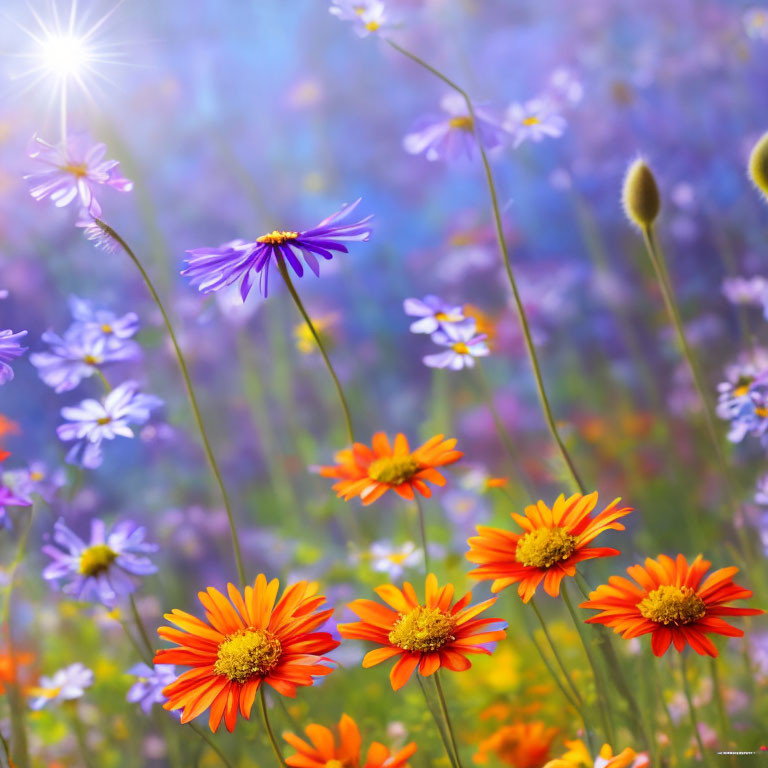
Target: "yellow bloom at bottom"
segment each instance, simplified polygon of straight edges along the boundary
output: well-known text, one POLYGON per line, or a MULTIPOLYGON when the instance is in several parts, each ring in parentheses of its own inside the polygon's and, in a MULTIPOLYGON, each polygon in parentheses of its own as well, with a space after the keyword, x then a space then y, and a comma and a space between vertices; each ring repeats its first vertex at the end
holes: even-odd
POLYGON ((650 762, 647 753, 637 753, 630 748, 626 748, 620 753, 615 756, 609 744, 604 744, 597 759, 592 759, 584 742, 580 740, 565 741, 568 751, 561 758, 553 760, 545 764, 543 768, 650 768, 650 762))

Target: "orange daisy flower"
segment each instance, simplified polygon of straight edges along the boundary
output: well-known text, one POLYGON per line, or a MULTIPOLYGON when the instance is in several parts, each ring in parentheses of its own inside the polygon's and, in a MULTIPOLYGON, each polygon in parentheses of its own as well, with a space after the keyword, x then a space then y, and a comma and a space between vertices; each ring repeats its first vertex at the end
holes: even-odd
POLYGON ((464 456, 462 452, 454 450, 457 441, 453 439, 446 440, 443 435, 435 435, 412 453, 406 436, 401 433, 396 436, 393 447, 385 433, 380 432, 373 435, 371 448, 361 443, 355 443, 352 448, 339 451, 335 456, 336 465, 320 467, 321 476, 340 479, 333 487, 339 497, 347 501, 356 496, 360 497, 364 505, 371 504, 391 489, 407 500, 414 499, 414 489, 428 499, 432 494, 427 482, 440 486, 445 485, 445 477, 435 468, 454 463, 464 456))
POLYGON ((531 723, 516 723, 502 727, 478 745, 478 751, 474 757, 474 762, 481 765, 489 763, 489 755, 493 755, 500 763, 518 768, 541 768, 549 758, 551 745, 557 734, 557 728, 546 727, 544 723, 539 721, 531 723))
POLYGON ((562 579, 566 576, 574 576, 578 562, 596 558, 618 555, 619 551, 613 548, 588 546, 598 535, 607 530, 624 530, 626 526, 616 521, 633 510, 628 507, 619 507, 619 499, 614 500, 607 508, 594 517, 590 516, 597 503, 599 495, 595 492, 586 496, 575 494, 567 499, 561 493, 551 510, 543 501, 525 508, 525 516, 514 513, 510 515, 524 532, 516 533, 501 529, 483 526, 477 528, 479 536, 468 539, 470 549, 466 556, 469 561, 480 565, 468 575, 481 580, 493 579, 492 590, 494 594, 515 583, 519 583, 518 592, 525 604, 533 597, 539 584, 543 581, 544 590, 553 597, 558 597, 562 579))
POLYGON ((638 753, 628 747, 615 756, 609 744, 603 744, 599 754, 599 762, 591 758, 588 748, 582 740, 564 741, 568 751, 561 758, 553 760, 545 764, 543 768, 592 768, 598 764, 604 768, 650 768, 650 761, 647 753, 638 753))
POLYGON ((285 760, 286 764, 295 768, 402 768, 407 765, 407 760, 416 752, 417 746, 413 742, 394 754, 384 745, 374 741, 368 750, 365 762, 361 766, 361 736, 357 725, 354 720, 344 713, 338 725, 338 745, 332 730, 317 724, 309 724, 305 730, 309 743, 290 732, 283 733, 283 738, 298 752, 285 760))
POLYGON ((504 639, 506 632, 504 628, 488 629, 493 625, 506 626, 506 622, 495 618, 475 619, 478 615, 492 606, 496 598, 469 607, 471 591, 453 604, 454 586, 450 584, 440 588, 434 573, 426 577, 426 602, 420 603, 412 585, 406 581, 401 589, 389 584, 376 588, 375 592, 390 608, 370 600, 356 600, 347 605, 362 621, 337 625, 342 638, 367 640, 382 646, 366 654, 362 666, 367 669, 391 658, 398 657, 389 675, 393 690, 401 689, 418 666, 420 675, 429 676, 442 667, 455 671, 464 671, 472 665, 466 655, 476 653, 491 654, 484 644, 504 639))
POLYGON ((322 655, 339 646, 329 633, 314 631, 330 617, 332 610, 315 611, 326 599, 316 594, 317 585, 303 581, 287 587, 277 604, 278 579, 267 582, 265 575, 259 574, 253 587, 247 586, 242 594, 231 584, 227 584, 229 599, 212 587, 197 594, 206 612, 206 622, 176 608, 164 617, 178 628, 160 627, 157 634, 178 647, 156 651, 154 663, 177 664, 192 667, 162 691, 168 700, 163 706, 170 710, 182 709, 181 722, 186 723, 210 708, 209 725, 213 732, 217 731, 223 716, 227 730, 234 731, 238 711, 248 720, 256 694, 263 682, 279 693, 291 697, 295 696, 297 686, 312 686, 314 677, 328 674, 333 670, 320 662, 330 661, 322 655))
POLYGON ((736 637, 743 636, 743 631, 732 626, 721 617, 726 616, 763 614, 762 610, 726 606, 729 601, 751 598, 752 592, 734 583, 732 579, 739 569, 735 567, 722 568, 706 576, 711 564, 699 555, 690 566, 685 557, 680 553, 675 560, 662 554, 656 560, 647 558, 644 566, 633 565, 626 571, 634 582, 619 576, 610 577, 608 585, 600 585, 580 607, 600 610, 598 614, 587 619, 587 623, 600 623, 613 628, 616 633, 627 639, 651 633, 651 645, 654 655, 662 656, 672 643, 679 652, 689 645, 700 655, 718 656, 718 651, 707 635, 714 634, 736 637))

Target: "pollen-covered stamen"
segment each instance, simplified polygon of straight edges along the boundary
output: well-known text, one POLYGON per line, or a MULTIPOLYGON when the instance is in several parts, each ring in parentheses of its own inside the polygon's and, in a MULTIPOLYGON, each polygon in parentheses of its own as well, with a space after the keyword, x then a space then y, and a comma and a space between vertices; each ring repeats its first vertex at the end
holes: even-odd
POLYGON ((110 416, 102 416, 104 417, 99 417, 96 421, 98 425, 103 426, 107 425, 107 424, 111 423, 112 420, 110 416))
POLYGON ((298 238, 299 233, 294 231, 281 231, 273 230, 272 232, 264 235, 257 238, 257 242, 260 243, 274 245, 280 245, 298 238))
POLYGON ((70 173, 77 178, 84 178, 88 173, 88 167, 86 163, 68 163, 68 164, 61 166, 61 170, 65 172, 70 173))
POLYGON ((523 125, 528 127, 536 125, 541 123, 540 117, 533 115, 523 118, 522 123, 523 125))
POLYGON ((648 594, 637 606, 642 616, 647 619, 665 625, 673 624, 677 626, 686 625, 701 619, 706 613, 706 605, 693 589, 685 586, 681 587, 673 585, 662 585, 648 594))
POLYGON ((458 342, 452 345, 452 350, 458 354, 465 355, 469 354, 470 350, 467 344, 463 342, 458 342))
POLYGON ((243 684, 254 677, 267 675, 278 663, 282 652, 280 640, 268 630, 244 629, 230 635, 219 645, 214 670, 215 674, 226 676, 230 681, 243 684))
POLYGON ((106 571, 114 561, 118 555, 115 551, 105 544, 98 544, 89 547, 84 550, 80 556, 80 563, 79 567, 80 573, 88 577, 96 576, 106 571))
POLYGON ((440 322, 452 323, 461 321, 464 318, 460 315, 456 314, 451 314, 442 311, 435 313, 434 318, 440 322))
POLYGON ((388 456, 377 459, 371 463, 368 469, 368 474, 371 479, 380 482, 392 485, 399 485, 409 480, 419 471, 420 465, 418 461, 411 454, 403 456, 388 456))
POLYGON ((98 366, 102 361, 102 359, 98 357, 91 354, 86 354, 83 358, 83 362, 88 365, 94 366, 98 366))
POLYGON ((375 21, 370 21, 365 24, 366 31, 371 32, 376 32, 380 27, 380 23, 375 21))
POLYGON ((471 116, 458 116, 450 119, 449 124, 451 128, 457 129, 461 130, 472 131, 473 127, 473 121, 471 116))
POLYGON ((740 375, 734 386, 733 394, 738 397, 742 397, 748 394, 752 383, 753 383, 754 379, 753 377, 746 375, 740 375))
POLYGON ((430 608, 423 606, 419 606, 406 614, 400 614, 388 636, 390 643, 405 650, 417 652, 430 652, 437 651, 454 638, 453 634, 456 626, 456 618, 438 608, 430 608))
POLYGON ((109 324, 105 323, 100 325, 101 331, 105 334, 110 334, 114 332, 114 331, 113 327, 109 324))
POLYGON ((527 566, 542 568, 549 568, 559 561, 565 560, 572 555, 576 548, 577 539, 563 528, 555 527, 553 528, 541 528, 523 535, 518 541, 515 555, 517 562, 527 566))

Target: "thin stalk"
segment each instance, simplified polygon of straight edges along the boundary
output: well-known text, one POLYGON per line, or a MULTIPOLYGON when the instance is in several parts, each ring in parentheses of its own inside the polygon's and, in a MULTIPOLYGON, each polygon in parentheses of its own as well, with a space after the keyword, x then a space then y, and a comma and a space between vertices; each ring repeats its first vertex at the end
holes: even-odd
POLYGON ((649 659, 650 663, 647 667, 650 673, 656 693, 656 697, 660 704, 665 716, 667 729, 666 732, 669 736, 670 741, 675 757, 675 764, 681 768, 685 765, 684 747, 679 742, 679 731, 668 707, 659 675, 659 663, 655 656, 649 656, 647 650, 645 656, 649 659))
POLYGON ((533 372, 542 411, 551 436, 556 445, 575 487, 584 495, 585 488, 568 451, 560 435, 549 401, 524 305, 515 279, 505 238, 499 203, 492 172, 483 144, 477 130, 477 122, 473 104, 467 92, 439 71, 417 56, 387 38, 387 43, 396 50, 431 73, 460 95, 465 100, 471 121, 472 129, 481 158, 490 197, 496 235, 503 262, 511 287, 529 359, 533 372))
POLYGON ((85 730, 77 709, 76 703, 73 703, 71 710, 71 719, 72 727, 85 768, 91 768, 94 764, 90 757, 85 730))
POLYGON ((105 390, 105 393, 108 394, 111 392, 112 388, 108 380, 102 370, 96 367, 96 373, 100 380, 105 390))
POLYGON ((259 691, 261 713, 264 726, 273 752, 281 768, 287 768, 281 751, 269 721, 266 703, 266 699, 263 685, 261 685, 259 691))
POLYGON ((563 585, 561 589, 563 600, 571 617, 592 671, 597 695, 598 709, 603 724, 605 735, 611 744, 616 744, 616 739, 611 714, 612 710, 603 675, 590 648, 590 644, 586 640, 583 635, 582 623, 576 613, 570 598, 567 587, 563 585))
POLYGON ((703 760, 707 765, 714 766, 714 762, 710 753, 704 746, 700 731, 698 716, 695 708, 688 678, 688 667, 685 653, 680 653, 683 688, 696 741, 703 760))
POLYGON ((319 349, 333 381, 339 398, 343 413, 348 437, 350 444, 354 443, 354 433, 350 411, 343 389, 334 369, 321 338, 314 325, 296 290, 285 263, 283 259, 277 258, 278 269, 295 304, 311 333, 319 349))
POLYGON ((151 659, 154 654, 154 652, 151 641, 139 613, 133 594, 130 594, 130 606, 134 621, 145 648, 151 659))
MULTIPOLYGON (((695 355, 687 339, 682 320, 669 277, 663 253, 658 243, 653 226, 645 226, 642 231, 645 247, 657 277, 666 309, 675 330, 680 351, 690 371, 696 389, 703 406, 706 428, 718 464, 724 480, 729 501, 734 513, 734 521, 740 516, 740 509, 731 472, 721 446, 715 413, 695 355)), ((744 557, 751 561, 751 548, 743 526, 736 526, 744 557)))
POLYGON ((129 257, 138 270, 163 319, 168 334, 174 349, 203 446, 205 454, 219 489, 228 518, 239 581, 241 585, 245 585, 246 581, 239 540, 230 501, 219 467, 209 440, 186 361, 179 344, 171 321, 151 279, 138 258, 122 237, 112 227, 96 217, 95 222, 109 238, 117 242, 129 257))
POLYGON ((730 728, 723 697, 722 688, 717 659, 709 657, 709 660, 714 696, 716 704, 720 729, 720 736, 724 749, 730 748, 730 728))
POLYGON ((120 625, 123 629, 124 633, 128 639, 137 655, 147 664, 151 666, 153 664, 152 655, 147 653, 147 652, 136 639, 131 632, 126 622, 119 620, 120 625))
POLYGON ((539 622, 549 645, 551 651, 572 692, 575 699, 578 704, 579 708, 583 708, 584 702, 556 648, 545 621, 536 604, 534 599, 531 599, 530 603, 539 622))
POLYGON ((428 551, 428 544, 426 532, 425 514, 422 501, 417 490, 414 494, 418 515, 420 534, 424 557, 425 572, 428 574, 430 571, 430 563, 428 551))
POLYGON ((7 766, 7 768, 13 768, 14 764, 11 757, 10 750, 8 742, 0 731, 0 742, 2 745, 3 751, 7 766))
POLYGON ((427 680, 417 673, 416 678, 420 687, 428 709, 438 730, 441 742, 445 750, 452 768, 456 768, 454 756, 450 744, 450 738, 446 732, 443 720, 440 713, 431 698, 424 681, 427 680))
POLYGON ((445 724, 450 743, 454 756, 457 768, 463 768, 461 761, 460 755, 445 696, 443 691, 439 669, 433 676, 440 706, 441 711, 445 724))
POLYGON ((209 736, 204 729, 200 727, 194 722, 188 722, 188 727, 196 733, 200 739, 204 741, 215 753, 226 767, 227 768, 233 768, 232 764, 223 752, 209 736))

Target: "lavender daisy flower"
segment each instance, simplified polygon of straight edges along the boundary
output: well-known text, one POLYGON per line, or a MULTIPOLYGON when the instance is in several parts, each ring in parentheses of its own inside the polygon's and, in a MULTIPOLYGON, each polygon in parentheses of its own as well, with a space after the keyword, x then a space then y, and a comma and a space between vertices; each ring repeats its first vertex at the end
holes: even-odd
POLYGON ((121 249, 122 245, 113 237, 113 235, 97 223, 93 216, 86 211, 81 210, 80 214, 76 222, 75 226, 81 229, 86 239, 94 243, 95 247, 107 253, 114 253, 121 249))
POLYGON ((490 354, 490 350, 485 342, 486 334, 477 334, 475 320, 470 320, 463 323, 446 324, 431 336, 432 341, 440 346, 448 348, 445 351, 425 356, 422 361, 429 367, 438 368, 449 368, 453 370, 460 370, 465 367, 473 368, 475 364, 475 357, 482 357, 490 354))
POLYGON ((57 583, 59 579, 69 579, 63 587, 63 592, 82 601, 100 602, 108 607, 113 607, 118 598, 129 595, 135 591, 137 584, 136 576, 145 576, 155 573, 157 568, 146 555, 157 551, 158 547, 145 541, 146 529, 128 520, 116 524, 108 533, 105 523, 97 518, 91 521, 90 542, 86 543, 66 526, 63 519, 59 517, 54 527, 54 541, 60 546, 47 545, 41 550, 53 560, 44 570, 42 575, 45 580, 57 583))
POLYGON ((76 323, 62 337, 50 330, 43 334, 41 339, 52 347, 50 351, 30 354, 30 362, 37 368, 41 379, 57 393, 70 391, 79 385, 82 380, 95 374, 102 365, 113 362, 135 360, 141 358, 141 348, 134 342, 103 333, 98 335, 76 323))
POLYGON ((192 258, 186 259, 188 266, 181 274, 189 277, 192 285, 198 286, 201 293, 211 293, 240 280, 240 294, 243 301, 248 297, 255 275, 259 274, 259 287, 265 298, 268 294, 269 269, 271 262, 279 260, 289 265, 298 277, 302 277, 304 271, 300 260, 300 256, 315 275, 319 276, 318 256, 330 261, 334 253, 348 253, 344 242, 369 241, 371 229, 367 224, 372 218, 372 214, 357 222, 343 224, 339 223, 350 215, 360 202, 360 198, 351 205, 345 205, 338 211, 321 222, 314 228, 304 231, 274 231, 260 237, 254 242, 239 240, 229 242, 218 248, 205 248, 188 251, 192 258))
POLYGON ((136 334, 139 328, 139 317, 134 311, 120 316, 109 310, 94 308, 90 302, 71 295, 69 299, 70 310, 75 321, 75 326, 86 335, 98 340, 103 339, 107 350, 125 349, 125 342, 136 334))
POLYGON ((718 385, 718 401, 716 412, 719 417, 730 422, 730 428, 727 436, 729 441, 739 443, 748 435, 759 437, 764 445, 768 444, 768 377, 765 373, 755 376, 750 370, 745 370, 741 375, 718 385))
POLYGON ((421 299, 409 298, 404 300, 403 307, 406 315, 419 318, 411 324, 409 330, 413 333, 433 333, 446 324, 461 322, 465 320, 463 309, 461 305, 451 305, 434 295, 428 295, 421 299))
POLYGON ((85 134, 72 134, 67 137, 65 144, 53 145, 36 136, 28 156, 46 166, 46 170, 24 176, 32 185, 30 193, 36 201, 49 199, 58 207, 64 207, 77 200, 81 207, 97 218, 101 214, 101 208, 94 195, 94 186, 108 186, 121 192, 130 192, 133 188, 133 182, 123 177, 119 171, 119 162, 114 160, 104 160, 106 145, 102 143, 93 144, 85 134))
POLYGON ((4 330, 0 332, 0 385, 4 384, 13 379, 14 375, 10 362, 24 354, 27 350, 27 347, 22 347, 19 343, 19 339, 23 338, 27 333, 27 331, 21 331, 14 334, 12 330, 4 330))
POLYGON ((85 399, 77 407, 66 407, 61 410, 61 416, 68 421, 57 428, 57 436, 64 442, 76 441, 65 458, 68 463, 75 464, 91 469, 98 467, 102 462, 101 445, 104 440, 112 440, 118 436, 132 438, 134 434, 130 424, 141 425, 149 420, 152 410, 161 406, 164 402, 157 397, 137 392, 138 384, 133 381, 128 381, 115 388, 101 400, 85 399))
POLYGON ((388 579, 395 580, 401 577, 405 569, 419 565, 423 560, 423 551, 410 541, 399 546, 387 541, 377 541, 371 544, 369 552, 372 567, 375 572, 386 574, 388 579))
POLYGON ((127 674, 133 675, 139 678, 128 691, 126 698, 129 703, 139 703, 140 707, 144 714, 149 715, 154 704, 162 704, 167 700, 161 691, 178 677, 174 665, 162 664, 157 664, 151 667, 143 663, 138 663, 128 670, 127 674))
POLYGON ((353 22, 354 29, 361 38, 380 31, 391 23, 387 16, 385 4, 379 0, 333 0, 328 12, 342 20, 353 22))
POLYGON ((0 484, 0 529, 10 530, 12 527, 12 522, 8 513, 6 507, 24 507, 31 506, 31 500, 6 486, 0 484))
POLYGON ((49 504, 54 498, 58 490, 66 484, 66 475, 63 469, 58 468, 50 473, 44 462, 31 462, 28 467, 8 471, 3 474, 4 480, 16 495, 28 498, 37 495, 49 504))
MULTIPOLYGON (((452 162, 462 157, 473 159, 476 147, 476 140, 473 128, 473 121, 464 98, 457 93, 448 93, 441 99, 441 107, 447 115, 439 115, 427 116, 418 121, 413 130, 403 138, 403 148, 410 154, 424 154, 428 161, 446 160, 452 162)), ((475 117, 474 125, 484 148, 491 149, 502 144, 506 133, 486 107, 476 105, 474 109, 475 117)))
POLYGON ((40 678, 39 685, 30 691, 32 698, 29 705, 32 710, 39 710, 47 705, 67 701, 75 700, 83 696, 86 689, 93 685, 93 672, 81 663, 75 663, 57 671, 52 677, 44 676, 40 678))
POLYGON ((761 276, 754 276, 749 278, 741 277, 728 277, 723 280, 722 287, 723 293, 728 301, 736 305, 763 305, 768 294, 768 280, 761 276))
POLYGON ((564 133, 566 126, 566 120, 555 111, 552 105, 546 99, 535 99, 524 103, 514 103, 507 109, 504 127, 513 137, 513 144, 515 149, 528 140, 539 142, 547 137, 558 138, 564 133))

